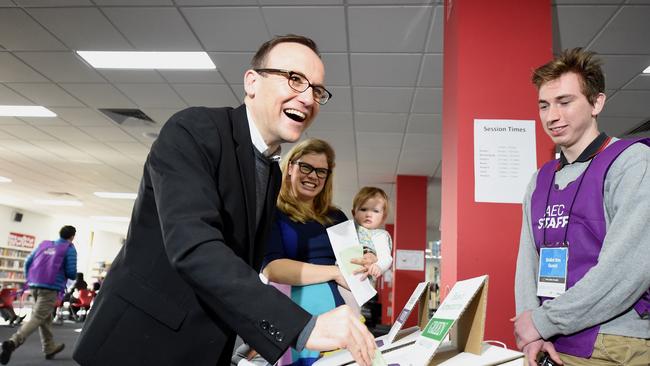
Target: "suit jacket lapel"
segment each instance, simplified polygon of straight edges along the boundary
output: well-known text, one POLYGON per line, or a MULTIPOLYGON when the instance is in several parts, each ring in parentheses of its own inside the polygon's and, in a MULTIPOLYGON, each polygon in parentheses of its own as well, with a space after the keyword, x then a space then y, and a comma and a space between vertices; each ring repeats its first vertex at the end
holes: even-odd
POLYGON ((236 153, 243 189, 247 218, 249 244, 248 257, 249 263, 253 263, 253 252, 256 229, 255 219, 256 201, 256 192, 255 187, 256 183, 255 168, 255 160, 248 122, 247 118, 245 105, 242 105, 231 112, 231 116, 233 135, 236 146, 236 153))

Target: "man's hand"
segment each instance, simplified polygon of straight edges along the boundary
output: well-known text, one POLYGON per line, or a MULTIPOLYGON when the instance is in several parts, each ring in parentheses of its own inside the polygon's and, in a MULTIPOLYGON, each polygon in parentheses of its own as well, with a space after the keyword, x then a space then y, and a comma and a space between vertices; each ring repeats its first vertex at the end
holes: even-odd
POLYGON ((376 347, 373 336, 354 313, 350 307, 346 305, 342 305, 326 313, 318 315, 315 326, 306 344, 307 349, 322 351, 327 351, 339 348, 346 348, 351 354, 355 361, 362 366, 370 366, 375 355, 376 347))
POLYGON ((517 347, 522 351, 523 347, 532 342, 542 339, 534 324, 532 320, 532 311, 526 310, 517 316, 509 320, 514 322, 514 333, 517 347))
POLYGON ((561 360, 552 343, 542 340, 539 340, 531 342, 523 347, 522 351, 525 355, 528 361, 528 366, 538 366, 537 361, 537 355, 541 352, 547 352, 551 358, 555 363, 559 365, 563 365, 563 362, 561 360))

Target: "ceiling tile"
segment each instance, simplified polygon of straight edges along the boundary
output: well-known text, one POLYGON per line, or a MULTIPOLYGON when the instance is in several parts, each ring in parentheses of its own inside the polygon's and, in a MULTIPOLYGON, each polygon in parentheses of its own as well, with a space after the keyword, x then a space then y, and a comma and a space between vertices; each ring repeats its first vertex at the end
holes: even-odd
POLYGON ((0 125, 0 129, 9 134, 17 138, 31 141, 50 140, 56 140, 56 138, 43 132, 36 128, 28 125, 0 125))
POLYGON ((261 5, 330 5, 343 4, 343 0, 260 0, 261 5))
MULTIPOLYGON (((132 108, 136 106, 118 90, 113 86, 109 84, 88 84, 66 83, 62 83, 61 86, 89 106, 100 108, 132 108)), ((166 84, 158 84, 163 85, 167 88, 166 84)))
POLYGON ((650 90, 650 74, 641 74, 637 76, 624 88, 627 90, 650 90))
MULTIPOLYGON (((409 133, 407 133, 405 137, 404 146, 404 151, 429 150, 441 152, 441 134, 409 133)), ((436 157, 440 159, 440 156, 436 157)), ((440 153, 436 154, 440 155, 440 153)))
POLYGON ((397 113, 404 113, 409 112, 413 90, 412 88, 381 87, 354 87, 354 94, 355 112, 374 112, 397 113))
POLYGON ((650 7, 644 6, 623 6, 623 7, 594 42, 592 49, 600 53, 625 54, 625 53, 638 54, 650 54, 650 43, 647 36, 650 32, 650 7))
POLYGON ((13 83, 9 84, 5 84, 22 95, 28 98, 36 104, 48 107, 54 107, 58 106, 67 107, 76 107, 84 105, 57 85, 56 84, 30 83, 13 83))
POLYGON ((322 139, 328 142, 333 148, 336 153, 338 159, 346 160, 345 157, 351 157, 355 155, 355 149, 354 138, 351 133, 343 131, 315 131, 308 131, 309 136, 322 139))
POLYGON ((148 7, 136 8, 111 8, 102 8, 103 12, 136 49, 146 51, 198 51, 203 49, 176 8, 152 8, 148 7))
POLYGON ((19 50, 62 50, 66 47, 31 18, 26 14, 24 10, 15 8, 0 8, 0 44, 3 48, 14 51, 19 50))
POLYGON ((200 6, 210 6, 215 5, 213 6, 226 5, 258 5, 257 0, 175 0, 175 3, 179 6, 187 5, 200 6))
POLYGON ((348 16, 350 47, 350 52, 423 52, 426 36, 426 31, 432 15, 432 7, 428 6, 393 7, 367 7, 348 7, 348 16))
POLYGON ((357 143, 359 147, 366 147, 381 146, 382 150, 384 148, 392 149, 390 148, 400 149, 402 146, 403 133, 390 133, 368 132, 357 132, 356 136, 357 138, 357 143))
MULTIPOLYGON (((109 126, 101 127, 89 126, 84 128, 84 132, 90 135, 99 141, 106 142, 135 142, 135 139, 117 126, 109 126)), ((113 149, 113 155, 115 152, 113 149)))
POLYGON ((103 78, 95 71, 88 66, 79 59, 71 52, 18 52, 14 54, 51 80, 57 82, 104 82, 103 78))
POLYGON ((204 46, 206 50, 230 52, 235 51, 254 51, 269 38, 262 15, 259 9, 255 7, 235 7, 231 8, 183 8, 182 11, 204 46), (238 37, 232 37, 235 33, 238 37))
POLYGON ((163 108, 180 108, 188 106, 183 100, 181 100, 171 87, 166 84, 116 84, 117 87, 140 107, 163 108))
POLYGON ((650 91, 622 90, 617 93, 611 100, 607 102, 602 114, 604 116, 629 117, 650 116, 650 105, 648 102, 650 99, 650 91))
POLYGON ((176 84, 172 86, 184 100, 191 106, 223 107, 228 106, 237 107, 240 103, 233 94, 228 85, 220 84, 176 84))
POLYGON ((94 0, 94 3, 101 6, 102 5, 125 6, 140 6, 163 5, 173 5, 172 0, 94 0))
POLYGON ((286 34, 291 33, 304 35, 314 40, 318 46, 319 50, 325 52, 334 52, 347 51, 346 22, 344 6, 332 7, 318 7, 304 6, 302 7, 274 7, 262 8, 264 16, 271 34, 286 34))
POLYGON ((129 70, 107 69, 96 70, 103 75, 108 80, 113 83, 166 83, 157 70, 129 70))
POLYGON ((361 112, 355 114, 355 127, 357 132, 364 132, 403 133, 406 123, 408 114, 404 113, 367 113, 361 112))
POLYGON ((624 134, 629 131, 636 127, 649 119, 646 117, 617 117, 599 116, 597 121, 599 129, 600 130, 608 134, 609 136, 624 137, 624 134))
POLYGON ((341 113, 333 112, 326 112, 320 111, 316 118, 310 127, 309 126, 309 131, 335 131, 346 132, 353 133, 352 117, 352 113, 348 112, 339 112, 341 113))
POLYGON ((96 139, 89 135, 85 133, 80 129, 76 127, 68 126, 42 126, 38 128, 44 132, 57 138, 63 141, 72 143, 80 141, 97 141, 96 139))
MULTIPOLYGON (((364 164, 369 163, 386 162, 387 165, 393 167, 392 173, 394 172, 394 168, 397 163, 401 148, 384 148, 378 149, 376 145, 371 145, 367 146, 357 146, 357 159, 359 167, 363 166, 364 164)), ((360 179, 364 178, 361 174, 360 179)))
POLYGON ((442 88, 417 88, 415 95, 415 99, 413 109, 413 113, 430 114, 440 114, 442 111, 442 88))
POLYGON ((28 124, 38 128, 42 126, 71 126, 68 122, 57 117, 21 117, 19 118, 28 124))
POLYGON ((422 56, 419 54, 353 54, 350 55, 351 66, 352 82, 353 86, 415 86, 417 79, 420 63, 422 56))
POLYGON ((650 53, 649 55, 639 56, 611 55, 604 55, 600 56, 604 62, 603 67, 603 72, 605 73, 607 89, 618 89, 630 81, 636 76, 642 73, 642 72, 650 63, 650 53))
POLYGON ((159 71, 169 83, 192 83, 197 84, 201 83, 212 84, 223 84, 226 82, 219 73, 218 70, 161 70, 159 71))
POLYGON ((434 9, 433 21, 430 28, 428 32, 428 39, 426 48, 426 52, 443 53, 444 33, 444 20, 443 16, 445 11, 443 6, 436 6, 434 9))
POLYGON ((31 8, 27 11, 39 22, 54 34, 69 47, 74 50, 109 50, 113 51, 134 49, 120 34, 99 10, 95 8, 31 8))
MULTIPOLYGON (((16 118, 12 117, 8 117, 0 116, 0 125, 26 125, 26 123, 16 118)), ((0 146, 1 148, 1 143, 0 146)))
POLYGON ((0 85, 0 104, 11 105, 32 105, 35 104, 24 97, 18 94, 14 91, 1 84, 0 85))
POLYGON ((333 94, 333 98, 325 105, 321 107, 321 112, 351 112, 352 110, 350 88, 346 87, 328 86, 328 90, 333 94))
POLYGON ((45 78, 33 70, 21 61, 16 58, 8 52, 0 52, 0 82, 39 82, 46 81, 45 78))
POLYGON ((244 76, 245 71, 251 68, 251 60, 254 55, 252 52, 228 53, 220 53, 211 52, 209 55, 216 65, 219 71, 228 83, 233 84, 243 84, 244 76))
POLYGON ((552 10, 555 31, 557 32, 554 36, 554 49, 556 52, 563 49, 578 47, 584 47, 589 44, 597 33, 605 24, 616 11, 618 7, 614 6, 597 6, 590 5, 586 6, 558 6, 552 10))
POLYGON ((13 0, 17 5, 22 6, 28 7, 35 6, 42 7, 40 6, 57 7, 80 6, 94 5, 90 0, 59 0, 55 1, 49 0, 13 0))
POLYGON ((443 85, 443 54, 430 54, 428 55, 424 55, 424 63, 422 69, 418 86, 425 87, 432 87, 441 88, 443 85))
POLYGON ((439 114, 411 114, 408 121, 407 132, 411 134, 431 134, 435 133, 442 134, 442 116, 439 114))
POLYGON ((67 108, 55 107, 50 109, 59 116, 58 117, 66 121, 70 124, 76 126, 104 126, 111 125, 111 122, 102 114, 94 109, 84 108, 67 108))
POLYGON ((350 73, 347 53, 323 53, 321 55, 325 68, 325 83, 326 87, 339 85, 349 85, 350 81, 350 73))

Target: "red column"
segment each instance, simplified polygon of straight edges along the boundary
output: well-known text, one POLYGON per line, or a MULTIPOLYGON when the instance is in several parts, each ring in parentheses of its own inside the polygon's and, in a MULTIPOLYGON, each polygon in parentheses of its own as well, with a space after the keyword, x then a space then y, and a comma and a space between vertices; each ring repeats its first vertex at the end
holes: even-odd
MULTIPOLYGON (((486 332, 485 338, 504 341, 513 348, 514 344, 512 324, 507 320, 515 314, 514 299, 514 276, 521 221, 521 204, 474 203, 473 137, 474 118, 537 120, 537 93, 530 81, 532 70, 552 58, 551 0, 522 1, 518 0, 486 1, 480 0, 446 1, 445 5, 443 116, 442 211, 441 229, 442 263, 441 295, 445 296, 456 281, 484 274, 490 275, 486 332)), ((537 122, 536 132, 538 165, 552 157, 553 146, 537 122)))
MULTIPOLYGON (((427 176, 408 176, 398 175, 396 182, 394 242, 393 247, 393 257, 392 310, 391 323, 394 323, 416 286, 425 279, 424 253, 426 245, 427 176), (401 264, 397 263, 400 250, 420 252, 422 264, 421 270, 409 270, 399 269, 401 264)), ((404 327, 412 326, 417 324, 417 315, 414 311, 404 327)))

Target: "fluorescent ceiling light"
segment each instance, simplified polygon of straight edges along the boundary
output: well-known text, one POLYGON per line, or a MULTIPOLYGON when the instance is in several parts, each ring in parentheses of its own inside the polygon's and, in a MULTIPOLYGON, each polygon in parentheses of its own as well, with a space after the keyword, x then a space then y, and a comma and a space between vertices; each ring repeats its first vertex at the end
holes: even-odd
POLYGON ((643 72, 643 73, 650 74, 650 66, 648 66, 643 72))
POLYGON ((79 201, 73 200, 35 200, 34 202, 38 204, 46 205, 61 206, 83 206, 83 203, 79 201))
POLYGON ((206 52, 123 52, 101 51, 77 51, 78 54, 93 67, 99 69, 105 68, 108 69, 216 69, 216 67, 206 52))
POLYGON ((13 181, 11 179, 6 177, 0 176, 0 183, 9 183, 13 181))
POLYGON ((127 222, 131 221, 129 217, 111 216, 91 216, 91 219, 96 221, 115 222, 127 222))
POLYGON ((95 195, 102 198, 123 199, 131 199, 133 200, 137 198, 137 193, 130 193, 110 192, 94 192, 94 196, 95 195))
POLYGON ((32 106, 10 105, 0 105, 0 116, 23 117, 56 117, 57 115, 48 109, 42 106, 32 106))

